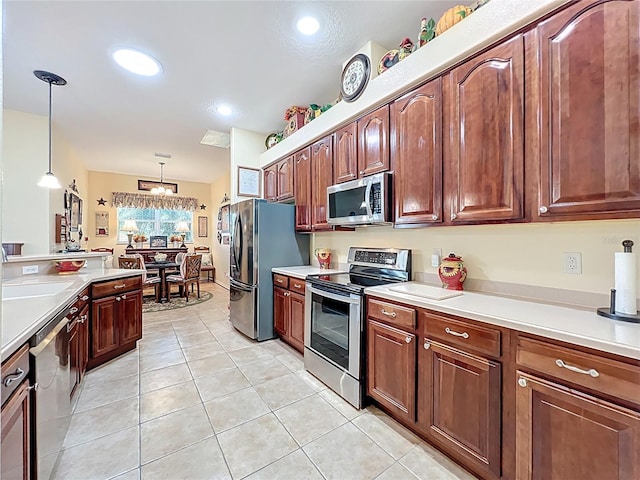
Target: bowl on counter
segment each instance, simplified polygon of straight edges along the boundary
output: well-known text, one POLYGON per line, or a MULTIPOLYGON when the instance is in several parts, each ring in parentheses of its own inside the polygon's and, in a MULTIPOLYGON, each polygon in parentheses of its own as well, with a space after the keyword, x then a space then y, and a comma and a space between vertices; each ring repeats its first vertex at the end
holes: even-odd
POLYGON ((85 265, 86 261, 85 259, 81 259, 77 260, 57 260, 53 262, 58 273, 71 273, 76 272, 79 270, 85 265))
POLYGON ((155 262, 158 263, 162 263, 167 261, 167 254, 163 253, 156 253, 154 257, 155 262))

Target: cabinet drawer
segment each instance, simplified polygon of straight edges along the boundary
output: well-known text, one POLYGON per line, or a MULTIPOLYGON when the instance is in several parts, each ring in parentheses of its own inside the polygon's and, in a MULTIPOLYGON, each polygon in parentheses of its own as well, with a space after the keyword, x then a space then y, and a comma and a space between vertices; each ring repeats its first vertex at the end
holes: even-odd
POLYGON ((449 344, 456 345, 464 348, 469 348, 496 357, 501 356, 500 339, 500 331, 493 329, 474 325, 460 320, 438 315, 433 313, 421 312, 423 318, 424 332, 428 337, 440 339, 449 344))
POLYGON ((306 281, 295 278, 289 278, 289 288, 290 290, 304 295, 305 293, 305 282, 306 281))
POLYGON ((591 390, 640 404, 640 366, 632 365, 587 353, 523 337, 518 337, 517 362, 520 368, 525 368, 546 374, 555 378, 583 386, 591 390))
POLYGON ((415 330, 416 326, 416 313, 415 309, 400 306, 374 299, 368 299, 367 313, 368 317, 379 320, 390 324, 415 330))
POLYGON ((25 344, 1 365, 1 401, 3 405, 24 379, 28 378, 29 368, 29 346, 25 344))
POLYGON ((92 285, 92 295, 93 299, 101 298, 106 296, 124 293, 132 290, 141 289, 141 276, 134 276, 98 283, 92 285))
POLYGON ((71 315, 74 315, 82 310, 87 303, 90 299, 89 290, 89 286, 82 291, 82 292, 78 294, 76 302, 72 306, 71 315))
POLYGON ((278 274, 274 274, 274 276, 273 280, 274 286, 277 286, 283 288, 289 288, 289 277, 282 275, 278 274))

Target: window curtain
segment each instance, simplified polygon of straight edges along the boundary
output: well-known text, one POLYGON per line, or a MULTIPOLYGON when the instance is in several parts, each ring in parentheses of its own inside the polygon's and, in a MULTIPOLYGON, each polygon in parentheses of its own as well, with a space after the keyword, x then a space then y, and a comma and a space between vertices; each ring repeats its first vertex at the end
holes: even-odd
POLYGON ((112 206, 120 208, 147 208, 164 209, 194 211, 198 208, 198 200, 193 197, 187 197, 156 195, 135 193, 119 192, 112 192, 112 206))

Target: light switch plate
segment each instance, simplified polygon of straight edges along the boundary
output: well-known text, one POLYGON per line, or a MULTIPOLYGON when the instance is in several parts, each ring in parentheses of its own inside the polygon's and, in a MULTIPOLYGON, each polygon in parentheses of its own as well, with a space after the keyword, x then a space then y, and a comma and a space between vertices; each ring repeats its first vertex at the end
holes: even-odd
POLYGON ((38 265, 33 265, 29 266, 23 266, 22 269, 22 273, 25 274, 37 274, 39 270, 38 265))

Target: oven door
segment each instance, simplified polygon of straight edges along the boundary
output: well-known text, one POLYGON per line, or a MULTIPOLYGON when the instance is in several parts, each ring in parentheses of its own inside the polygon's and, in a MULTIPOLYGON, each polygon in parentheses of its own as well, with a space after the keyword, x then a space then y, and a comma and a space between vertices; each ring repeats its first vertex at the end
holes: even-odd
POLYGON ((361 378, 360 365, 361 361, 362 323, 362 317, 361 296, 334 290, 329 291, 307 283, 305 305, 305 347, 316 353, 329 362, 358 380, 361 378))

